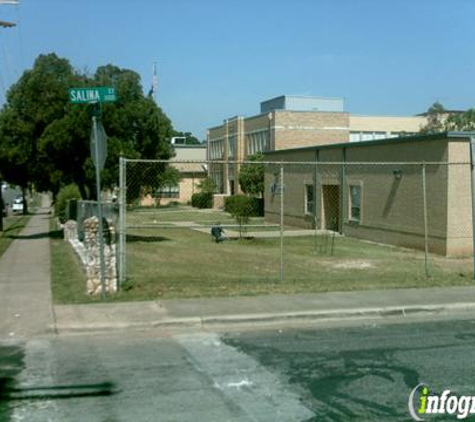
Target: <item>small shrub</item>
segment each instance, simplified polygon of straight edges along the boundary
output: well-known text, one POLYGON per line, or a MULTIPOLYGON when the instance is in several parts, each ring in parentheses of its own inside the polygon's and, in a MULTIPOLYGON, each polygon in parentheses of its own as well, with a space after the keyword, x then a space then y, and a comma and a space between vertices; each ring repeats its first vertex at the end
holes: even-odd
POLYGON ((73 220, 77 221, 77 201, 79 201, 75 198, 67 200, 66 213, 66 220, 73 220))
POLYGON ((67 216, 67 208, 68 200, 75 199, 80 199, 81 197, 78 187, 74 184, 70 184, 60 189, 57 195, 55 203, 55 215, 60 219, 58 220, 62 223, 66 222, 67 216))
POLYGON ((259 216, 263 215, 263 201, 259 198, 243 196, 244 195, 237 195, 225 198, 225 211, 230 213, 236 220, 240 228, 240 237, 242 237, 244 232, 244 225, 248 224, 250 218, 259 216))
POLYGON ((192 195, 191 204, 194 207, 202 209, 207 208, 212 208, 213 204, 213 194, 210 192, 199 192, 201 193, 196 193, 192 195))
POLYGON ((125 281, 121 283, 120 288, 120 290, 125 291, 129 291, 135 288, 136 287, 135 283, 131 280, 130 279, 126 279, 125 281))
POLYGON ((242 195, 236 195, 234 196, 230 196, 225 198, 224 210, 234 216, 239 215, 250 217, 259 217, 264 215, 264 202, 263 198, 250 197, 242 195))
POLYGON ((215 193, 217 189, 217 186, 213 179, 209 177, 205 177, 207 178, 202 179, 199 184, 198 187, 202 193, 206 192, 207 193, 215 193))

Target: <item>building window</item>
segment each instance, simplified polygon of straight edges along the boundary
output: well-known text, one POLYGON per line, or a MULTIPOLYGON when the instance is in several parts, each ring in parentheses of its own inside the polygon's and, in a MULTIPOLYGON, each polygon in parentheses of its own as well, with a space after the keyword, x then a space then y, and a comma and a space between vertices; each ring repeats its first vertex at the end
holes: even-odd
POLYGON ((267 151, 270 149, 269 137, 268 130, 256 132, 254 133, 246 134, 246 138, 247 154, 249 155, 253 155, 260 152, 267 151))
POLYGON ((314 186, 312 185, 305 185, 305 214, 313 214, 314 210, 314 186))
POLYGON ((361 216, 361 186, 355 185, 350 185, 349 189, 350 199, 350 221, 359 223, 361 216))
POLYGON ((180 194, 180 190, 179 185, 172 185, 168 186, 164 186, 158 189, 158 196, 161 198, 179 198, 180 194))
POLYGON ((361 132, 350 132, 349 139, 350 142, 360 142, 361 140, 361 132))
POLYGON ((222 139, 220 140, 216 140, 210 141, 209 145, 210 151, 210 159, 222 159, 223 149, 223 141, 222 139))
POLYGON ((386 139, 387 137, 387 136, 386 132, 374 132, 373 139, 375 140, 382 139, 386 139))
POLYGON ((230 136, 228 139, 228 158, 232 159, 236 158, 237 137, 235 134, 234 136, 230 136))
POLYGON ((272 196, 279 195, 283 194, 283 187, 281 183, 280 182, 280 172, 275 172, 274 175, 274 180, 272 184, 271 182, 270 188, 271 194, 272 196))
POLYGON ((211 175, 212 178, 215 183, 216 187, 216 193, 223 193, 223 186, 222 175, 220 172, 216 171, 214 171, 211 175))
POLYGON ((388 136, 386 132, 382 131, 351 131, 349 137, 349 141, 352 142, 369 141, 373 140, 384 139, 388 136))

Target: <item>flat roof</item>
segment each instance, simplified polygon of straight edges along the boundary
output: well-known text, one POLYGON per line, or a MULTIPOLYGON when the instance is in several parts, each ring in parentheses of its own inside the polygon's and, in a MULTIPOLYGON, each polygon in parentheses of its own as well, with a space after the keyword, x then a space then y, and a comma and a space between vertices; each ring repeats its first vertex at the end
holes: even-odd
POLYGON ((369 114, 354 114, 350 113, 350 117, 363 117, 374 118, 372 117, 379 118, 410 118, 414 119, 418 118, 419 119, 425 116, 419 115, 394 115, 386 114, 388 115, 382 114, 373 114, 375 115, 369 114))
POLYGON ((180 148, 187 149, 191 149, 196 148, 200 149, 202 148, 206 148, 206 144, 205 144, 199 143, 201 144, 171 144, 172 148, 177 149, 182 149, 180 148))
POLYGON ((365 147, 373 145, 380 145, 411 142, 424 140, 433 141, 450 138, 464 138, 475 137, 475 132, 439 132, 441 133, 422 134, 398 137, 396 138, 387 138, 376 140, 372 140, 356 142, 350 142, 322 145, 318 145, 296 148, 271 151, 267 151, 262 154, 267 155, 272 155, 285 152, 290 152, 309 151, 330 149, 352 147, 365 147))
POLYGON ((265 100, 261 101, 261 103, 266 102, 272 101, 283 98, 302 98, 307 99, 328 100, 344 100, 344 97, 329 97, 317 96, 303 95, 283 94, 285 95, 281 95, 265 100))

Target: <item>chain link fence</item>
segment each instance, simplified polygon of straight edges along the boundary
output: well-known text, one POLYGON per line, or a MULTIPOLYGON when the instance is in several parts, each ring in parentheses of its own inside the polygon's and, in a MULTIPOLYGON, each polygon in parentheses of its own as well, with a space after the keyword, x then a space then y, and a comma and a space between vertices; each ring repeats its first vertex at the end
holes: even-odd
POLYGON ((472 217, 470 164, 466 163, 370 163, 314 162, 182 162, 121 159, 119 235, 119 278, 131 288, 147 286, 153 296, 160 297, 246 294, 277 293, 397 287, 420 287, 430 281, 431 285, 460 284, 472 278, 472 217))

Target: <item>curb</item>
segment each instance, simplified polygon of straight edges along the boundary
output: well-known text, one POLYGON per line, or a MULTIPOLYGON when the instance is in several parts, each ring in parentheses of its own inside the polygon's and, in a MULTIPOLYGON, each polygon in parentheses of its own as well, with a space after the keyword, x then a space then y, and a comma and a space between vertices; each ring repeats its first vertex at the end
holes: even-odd
POLYGON ((114 330, 163 328, 164 329, 187 329, 200 330, 210 328, 238 327, 251 324, 255 326, 270 326, 288 323, 301 324, 308 324, 314 322, 323 322, 353 319, 382 318, 404 318, 410 316, 427 314, 428 315, 463 312, 475 310, 475 303, 456 303, 451 304, 400 306, 373 308, 346 309, 322 311, 304 311, 298 312, 231 315, 200 317, 167 318, 158 320, 130 322, 124 321, 93 323, 78 323, 66 324, 56 323, 55 328, 58 334, 73 333, 100 332, 114 330))

